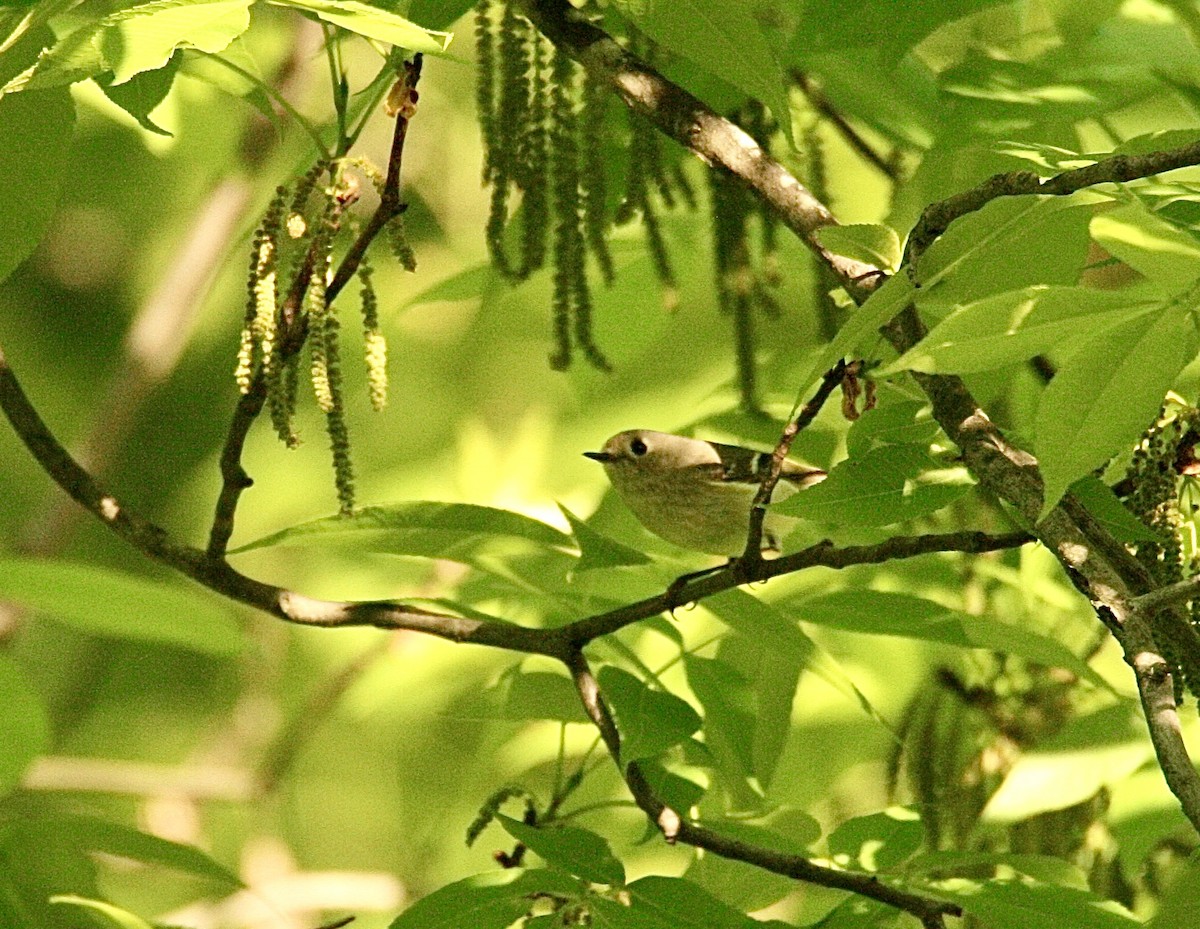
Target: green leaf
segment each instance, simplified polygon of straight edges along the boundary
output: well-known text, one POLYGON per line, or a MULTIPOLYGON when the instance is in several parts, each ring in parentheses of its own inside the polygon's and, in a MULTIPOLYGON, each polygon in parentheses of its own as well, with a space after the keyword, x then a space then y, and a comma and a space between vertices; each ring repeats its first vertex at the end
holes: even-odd
POLYGON ((1046 666, 1064 668, 1106 690, 1108 686, 1098 674, 1060 642, 1037 633, 985 616, 972 616, 913 595, 869 590, 845 590, 806 599, 789 598, 776 604, 779 608, 801 620, 829 627, 867 634, 897 636, 947 644, 959 647, 988 649, 1022 657, 1046 666))
POLYGON ((78 906, 101 914, 105 920, 122 929, 155 929, 152 925, 134 914, 104 901, 67 894, 50 897, 50 903, 78 906))
POLYGON ((1144 925, 1118 903, 1104 899, 1093 893, 1021 878, 1009 879, 979 880, 953 878, 934 882, 929 885, 939 896, 959 903, 967 913, 975 917, 991 929, 1135 929, 1144 925))
POLYGON ((115 84, 120 85, 139 73, 163 67, 178 48, 191 48, 210 53, 220 52, 249 28, 249 0, 154 0, 148 3, 118 11, 105 19, 94 41, 109 68, 113 71, 115 84))
POLYGON ((859 870, 877 871, 890 869, 908 859, 920 849, 924 839, 925 830, 919 814, 905 807, 893 807, 886 810, 853 818, 840 825, 829 837, 829 850, 838 866, 859 870))
POLYGON ((844 526, 884 526, 930 514, 948 505, 969 491, 974 481, 962 466, 944 467, 922 447, 913 444, 876 447, 859 458, 850 458, 838 463, 824 481, 770 508, 780 514, 844 526))
POLYGON ((1062 366, 1041 397, 1036 418, 1037 451, 1046 487, 1041 517, 1050 511, 1072 483, 1105 463, 1113 454, 1132 446, 1142 432, 1156 418, 1165 394, 1182 368, 1196 353, 1196 336, 1186 301, 1168 305, 1161 312, 1128 320, 1089 338, 1062 366))
POLYGON ((50 747, 50 721, 42 699, 35 690, 18 664, 7 655, 0 655, 0 704, 4 709, 0 716, 0 777, 0 796, 7 795, 17 786, 24 772, 33 760, 50 747))
POLYGON ((898 235, 891 227, 873 224, 852 224, 835 226, 826 226, 815 231, 818 243, 835 254, 858 260, 885 270, 894 271, 899 265, 902 251, 898 235))
POLYGON ((249 8, 252 0, 153 0, 148 3, 117 10, 99 21, 87 23, 65 36, 43 52, 35 64, 8 82, 0 92, 4 94, 60 86, 112 71, 112 84, 123 84, 139 73, 163 68, 178 48, 191 48, 210 53, 220 52, 249 28, 249 8))
POLYGON ((860 458, 875 448, 890 445, 916 445, 928 448, 940 432, 940 428, 928 413, 929 405, 921 401, 902 401, 883 404, 872 409, 867 410, 852 424, 846 437, 847 456, 851 458, 860 458))
POLYGON ((523 550, 529 547, 564 549, 574 547, 571 537, 547 524, 512 511, 470 504, 418 501, 362 508, 349 517, 339 515, 312 520, 274 533, 233 550, 233 554, 283 544, 343 545, 355 550, 384 554, 420 556, 472 562, 486 552, 523 550))
POLYGON ((496 818, 511 835, 549 863, 589 882, 612 885, 622 885, 625 879, 623 865, 613 854, 607 842, 600 836, 587 830, 571 826, 539 828, 525 824, 499 813, 496 818))
POLYGON ((438 55, 446 51, 453 37, 451 33, 425 29, 386 8, 355 0, 269 0, 272 4, 314 13, 321 19, 363 36, 402 47, 410 51, 438 55))
POLYGON ((1037 285, 1020 290, 1009 291, 959 306, 929 331, 925 338, 898 359, 872 373, 883 378, 908 369, 928 373, 968 373, 1002 368, 1052 350, 1061 350, 1133 316, 1150 311, 1162 302, 1153 299, 1137 300, 1125 293, 1077 287, 1037 285))
POLYGON ((57 205, 66 174, 75 118, 74 106, 68 89, 60 89, 28 94, 10 94, 0 97, 0 174, 5 180, 5 194, 0 200, 0 281, 4 280, 32 253, 48 227, 57 205))
POLYGON ((640 758, 654 757, 670 747, 681 743, 701 727, 701 716, 685 701, 669 693, 653 690, 632 674, 614 666, 606 666, 599 671, 599 685, 610 704, 622 737, 621 759, 623 766, 640 758))
POLYGON ((789 141, 793 142, 790 111, 782 69, 761 27, 748 6, 723 0, 673 0, 669 3, 650 0, 604 0, 629 18, 656 43, 718 76, 743 92, 767 105, 789 141))
POLYGON ((879 338, 878 330, 906 308, 914 297, 915 289, 907 274, 900 274, 891 277, 862 304, 845 323, 828 345, 816 353, 808 368, 796 381, 802 388, 796 402, 797 408, 803 402, 810 386, 836 363, 847 355, 854 354, 860 347, 878 342, 879 338))
POLYGON ((635 881, 627 887, 631 908, 653 915, 659 925, 680 929, 763 929, 763 924, 715 897, 693 882, 679 878, 659 876, 646 876, 635 881))
POLYGON ((758 708, 757 696, 749 680, 724 661, 684 654, 689 686, 703 707, 705 742, 716 757, 720 773, 727 778, 749 780, 755 776, 754 750, 758 708))
POLYGON ((1152 530, 1126 507, 1109 486, 1093 475, 1089 475, 1070 485, 1070 491, 1101 524, 1120 541, 1128 543, 1145 542, 1162 542, 1162 536, 1152 530))
POLYGON ((1145 728, 1132 702, 1124 701, 1095 712, 1068 720, 1060 731, 1020 755, 986 805, 982 815, 986 821, 1006 823, 1015 822, 1043 813, 1066 808, 1094 797, 1101 789, 1117 785, 1153 758, 1153 750, 1145 735, 1145 728))
POLYGON ((172 86, 179 64, 179 56, 173 56, 163 68, 138 74, 123 84, 114 84, 110 75, 103 75, 95 79, 106 96, 132 116, 145 130, 166 136, 172 136, 169 132, 156 125, 150 118, 150 114, 165 98, 172 86))
POLYGON ((583 887, 567 875, 547 869, 509 869, 475 875, 443 887, 420 899, 389 924, 389 929, 461 929, 468 926, 472 929, 505 929, 535 908, 535 894, 553 894, 573 898, 583 893, 583 887))
POLYGON ((1089 238, 1087 222, 1094 214, 1093 204, 1077 202, 1076 198, 1023 196, 995 199, 980 210, 958 219, 921 255, 917 268, 922 298, 950 306, 1037 284, 1074 284, 1086 259, 1089 238))
POLYGON ((86 815, 59 815, 42 817, 40 823, 70 838, 71 842, 90 853, 99 852, 119 856, 143 863, 162 866, 218 883, 228 889, 243 888, 244 884, 236 875, 212 859, 208 854, 196 847, 171 841, 121 824, 86 815))
POLYGON ((613 540, 594 529, 576 516, 560 503, 559 508, 571 526, 574 537, 579 546, 581 555, 573 570, 578 572, 600 568, 608 568, 650 563, 652 559, 643 553, 613 540))
POLYGON ((0 556, 0 598, 51 616, 89 634, 154 642, 214 656, 237 655, 244 647, 244 637, 232 613, 212 595, 197 588, 187 589, 95 566, 60 561, 0 556))
POLYGON ((684 814, 698 804, 706 792, 706 788, 695 782, 671 771, 655 760, 644 759, 639 762, 639 770, 655 795, 670 808, 680 813, 684 814))
POLYGON ((806 634, 792 621, 774 607, 741 590, 731 590, 706 599, 703 606, 726 625, 753 641, 769 642, 776 652, 815 674, 844 696, 856 702, 871 718, 890 728, 834 657, 806 634))
POLYGON ((1109 211, 1100 213, 1091 220, 1091 236, 1110 253, 1125 262, 1171 295, 1190 287, 1200 275, 1200 241, 1185 231, 1154 215, 1138 200, 1109 211))
POLYGON ((546 719, 564 722, 586 723, 588 720, 572 681, 564 675, 546 671, 525 671, 518 665, 506 672, 494 688, 485 693, 485 697, 498 699, 501 718, 514 719, 546 719))

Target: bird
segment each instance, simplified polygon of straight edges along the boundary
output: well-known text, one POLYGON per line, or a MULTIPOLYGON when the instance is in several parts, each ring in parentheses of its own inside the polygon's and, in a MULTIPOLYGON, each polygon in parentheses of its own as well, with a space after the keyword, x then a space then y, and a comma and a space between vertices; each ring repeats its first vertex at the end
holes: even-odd
MULTIPOLYGON (((686 549, 734 558, 743 554, 747 544, 750 511, 755 495, 771 471, 772 453, 645 429, 621 431, 607 440, 600 451, 583 452, 584 456, 601 463, 617 494, 645 528, 667 541, 686 549)), ((786 458, 771 500, 777 502, 825 479, 827 472, 786 458)), ((778 550, 778 539, 789 531, 797 520, 767 511, 762 539, 767 550, 778 550)))

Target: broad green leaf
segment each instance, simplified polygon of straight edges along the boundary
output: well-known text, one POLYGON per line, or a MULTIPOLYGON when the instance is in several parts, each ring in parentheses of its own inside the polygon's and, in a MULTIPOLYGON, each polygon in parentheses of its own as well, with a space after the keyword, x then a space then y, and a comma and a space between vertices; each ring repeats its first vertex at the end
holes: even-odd
POLYGON ((1086 259, 1089 238, 1087 222, 1093 215, 1093 205, 1075 198, 1022 196, 995 199, 980 210, 958 219, 921 255, 917 268, 921 297, 947 305, 963 304, 1035 284, 1074 284, 1086 259))
POLYGON ((647 876, 633 882, 627 889, 631 908, 654 915, 658 925, 681 929, 763 929, 763 923, 728 905, 692 882, 684 879, 661 876, 647 876))
POLYGON ((750 682, 726 662, 688 654, 684 656, 689 686, 703 707, 705 742, 716 757, 720 774, 732 781, 750 779, 755 776, 754 749, 758 706, 755 692, 750 682))
POLYGON ((32 253, 45 232, 55 211, 66 174, 75 118, 74 106, 69 91, 64 88, 27 94, 8 94, 0 97, 0 176, 5 178, 4 195, 0 200, 0 283, 32 253))
POLYGON ((1037 452, 1045 482, 1042 516, 1049 512, 1072 483, 1097 468, 1122 449, 1132 446, 1144 429, 1155 419, 1164 397, 1180 370, 1196 353, 1196 333, 1189 320, 1190 307, 1183 301, 1168 305, 1160 313, 1140 316, 1112 327, 1088 339, 1064 363, 1041 397, 1036 418, 1037 452))
POLYGON ((33 759, 48 749, 50 741, 50 724, 47 712, 41 697, 34 689, 17 663, 7 655, 0 655, 0 704, 4 709, 0 716, 0 777, 0 796, 8 795, 17 785, 24 772, 33 759))
POLYGON ((425 29, 384 7, 354 0, 268 0, 273 4, 314 13, 321 19, 363 36, 402 47, 411 51, 437 55, 445 52, 454 36, 450 33, 425 29))
POLYGON ((114 84, 110 75, 102 75, 95 79, 107 97, 127 112, 146 130, 169 137, 169 132, 156 125, 150 118, 150 114, 165 98, 172 86, 179 64, 179 56, 173 56, 164 67, 138 74, 123 84, 114 84))
POLYGON ((475 875, 443 887, 420 899, 389 924, 389 929, 461 929, 468 926, 472 929, 505 929, 535 908, 535 897, 539 894, 556 894, 571 900, 583 893, 584 887, 566 875, 549 869, 509 869, 475 875))
POLYGON ((46 614, 89 634, 126 639, 142 640, 218 656, 240 653, 245 644, 242 632, 232 613, 212 595, 197 588, 188 589, 92 565, 0 555, 0 599, 46 614))
POLYGON ((165 65, 177 48, 191 48, 210 53, 220 52, 249 27, 249 8, 251 0, 155 0, 149 3, 118 11, 105 19, 94 41, 109 68, 113 71, 115 84, 120 85, 139 73, 160 68, 165 65))
POLYGON ((1041 634, 1005 623, 989 616, 972 616, 913 595, 869 590, 845 590, 806 599, 789 598, 776 604, 778 608, 803 621, 865 634, 897 636, 947 644, 959 647, 989 649, 1025 658, 1046 666, 1064 668, 1104 689, 1109 687, 1101 677, 1064 645, 1041 634))
POLYGON ((1068 720, 1060 731, 1020 755, 988 802, 982 815, 985 820, 996 822, 1016 822, 1048 811, 1064 809, 1093 797, 1102 789, 1120 783, 1154 756, 1138 713, 1128 701, 1068 720))
POLYGON ((249 10, 252 0, 152 0, 152 2, 117 10, 101 20, 85 24, 60 39, 41 54, 36 63, 12 79, 0 90, 2 94, 56 87, 111 72, 111 84, 121 85, 139 73, 163 68, 178 48, 191 48, 210 53, 222 51, 249 27, 249 10))
POLYGON ((689 779, 669 770, 655 760, 643 759, 639 764, 639 770, 655 795, 669 807, 683 815, 699 803, 706 792, 706 788, 689 779))
POLYGON ((967 913, 975 917, 991 929, 1137 929, 1144 924, 1118 903, 1104 899, 1091 892, 1018 878, 1011 879, 975 880, 963 878, 934 881, 928 886, 940 896, 958 902, 967 913))
POLYGON ((407 11, 411 19, 427 28, 438 30, 446 29, 476 5, 477 0, 413 0, 407 11))
POLYGON ((654 757, 674 745, 679 744, 699 729, 702 723, 701 717, 687 702, 672 694, 654 690, 630 673, 614 666, 606 666, 599 671, 599 684, 610 705, 622 737, 621 760, 624 765, 641 758, 654 757))
POLYGON ((667 2, 652 0, 604 0, 634 22, 645 34, 668 50, 714 73, 743 92, 767 105, 787 138, 792 141, 791 112, 787 97, 782 69, 763 30, 749 6, 724 0, 674 0, 667 2))
POLYGON ((283 544, 339 545, 366 552, 432 557, 471 562, 483 552, 522 550, 530 546, 560 549, 574 547, 572 538, 549 525, 512 511, 470 504, 418 501, 362 508, 352 515, 324 517, 282 530, 233 550, 233 554, 283 544))
POLYGON ((549 863, 589 882, 612 885, 623 885, 625 878, 623 866, 613 854, 607 842, 600 836, 587 830, 570 826, 539 828, 521 822, 499 813, 496 820, 516 839, 549 863))
POLYGON ((1153 214, 1140 201, 1133 201, 1115 209, 1098 214, 1091 221, 1091 236, 1110 253, 1125 262, 1171 295, 1192 286, 1200 275, 1200 241, 1190 234, 1153 214))
POLYGON ((823 482, 794 495, 771 508, 781 514, 845 526, 882 526, 913 519, 940 510, 969 491, 974 481, 962 466, 944 467, 930 455, 926 448, 913 445, 895 445, 874 448, 859 458, 850 458, 838 463, 823 482))
POLYGON ((155 929, 152 925, 134 914, 126 910, 104 901, 67 894, 50 897, 50 903, 76 906, 90 910, 100 914, 105 918, 105 922, 116 926, 120 929, 155 929))
POLYGON ((835 862, 842 867, 871 871, 887 870, 900 864, 918 851, 923 843, 925 830, 919 814, 905 807, 893 807, 886 810, 853 818, 840 825, 829 837, 829 850, 835 862))
POLYGON ((817 229, 816 236, 818 242, 832 253, 861 261, 885 270, 893 271, 898 267, 901 257, 901 247, 899 238, 895 230, 887 226, 871 224, 853 224, 849 225, 827 226, 817 229))
POLYGON ((586 723, 588 720, 572 681, 564 675, 546 671, 525 671, 518 665, 508 670, 495 686, 484 693, 485 704, 493 709, 484 712, 498 712, 503 719, 547 719, 568 722, 586 723))
POLYGON ((1125 293, 1075 287, 1036 285, 1025 289, 1009 291, 959 306, 929 331, 925 338, 898 359, 873 373, 882 378, 908 369, 928 373, 967 373, 996 369, 1024 361, 1036 355, 1072 345, 1132 316, 1152 311, 1161 301, 1132 299, 1125 293))
POLYGON ((573 570, 577 572, 600 568, 608 568, 649 563, 653 560, 643 553, 613 540, 594 529, 578 518, 564 506, 559 503, 559 508, 571 526, 574 537, 579 546, 581 555, 573 570))
POLYGON ((244 884, 237 876, 198 848, 168 840, 125 825, 86 815, 57 815, 40 818, 40 823, 68 837, 71 842, 90 853, 99 852, 131 859, 142 863, 163 866, 217 883, 228 889, 242 888, 244 884))
POLYGON ((1109 486, 1093 475, 1089 475, 1071 484, 1070 491, 1101 524, 1120 541, 1128 543, 1145 542, 1162 542, 1162 537, 1153 531, 1127 508, 1109 486))
POLYGON ((500 279, 498 272, 488 263, 473 266, 434 284, 405 301, 405 307, 440 301, 460 301, 480 298, 484 291, 498 283, 500 279))
POLYGON ((807 635, 791 620, 774 607, 739 589, 721 593, 704 601, 704 607, 726 625, 753 641, 769 642, 777 653, 794 661, 800 666, 815 674, 844 696, 855 702, 872 718, 888 728, 887 724, 832 655, 807 635))
POLYGON ((928 447, 938 435, 940 428, 928 413, 928 404, 921 401, 903 401, 892 403, 886 403, 866 411, 852 424, 846 437, 847 454, 851 458, 862 457, 876 447, 890 445, 916 445, 928 447))

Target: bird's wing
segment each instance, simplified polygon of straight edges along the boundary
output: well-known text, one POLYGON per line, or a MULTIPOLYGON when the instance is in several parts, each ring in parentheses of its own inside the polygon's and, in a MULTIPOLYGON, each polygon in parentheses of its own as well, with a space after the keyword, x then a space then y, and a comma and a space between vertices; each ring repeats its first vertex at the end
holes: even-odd
MULTIPOLYGON (((757 484, 762 482, 770 472, 773 457, 771 452, 759 452, 741 447, 711 442, 721 459, 719 467, 716 463, 704 467, 721 468, 721 472, 714 473, 713 479, 727 482, 757 484)), ((779 479, 793 485, 799 490, 825 479, 826 472, 785 458, 779 479)))

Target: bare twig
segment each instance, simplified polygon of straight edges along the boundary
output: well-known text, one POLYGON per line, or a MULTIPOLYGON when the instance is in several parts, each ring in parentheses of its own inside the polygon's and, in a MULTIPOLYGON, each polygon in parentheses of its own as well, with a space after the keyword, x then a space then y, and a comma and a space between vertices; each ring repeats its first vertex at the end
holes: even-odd
POLYGON ((846 119, 828 100, 821 91, 806 74, 797 68, 793 68, 790 72, 791 79, 800 89, 816 112, 829 121, 852 148, 894 183, 900 179, 900 172, 894 160, 882 156, 846 119))
POLYGON ((657 797, 641 772, 636 760, 624 766, 621 761, 621 740, 615 721, 605 702, 598 683, 581 650, 567 655, 566 662, 586 713, 598 730, 611 757, 623 774, 626 784, 638 805, 671 843, 681 842, 733 860, 746 862, 768 871, 817 885, 848 891, 879 901, 916 916, 929 926, 943 926, 944 915, 962 915, 959 905, 901 890, 882 882, 878 875, 839 870, 818 864, 803 856, 783 853, 741 841, 691 822, 667 806, 657 797))
POLYGON ((1043 195, 1066 196, 1087 188, 1107 183, 1122 183, 1144 178, 1200 163, 1200 143, 1190 143, 1173 149, 1139 155, 1121 155, 1099 160, 1091 165, 1063 172, 1044 179, 1034 172, 1022 171, 994 175, 973 188, 926 207, 910 235, 905 250, 904 263, 912 274, 920 257, 954 220, 976 211, 997 198, 1026 195, 1043 195))
MULTIPOLYGON (((419 53, 411 63, 405 62, 387 173, 379 204, 356 240, 343 258, 326 290, 326 301, 332 302, 355 274, 368 248, 389 222, 404 211, 406 205, 401 202, 400 183, 404 147, 409 123, 415 110, 417 96, 416 87, 421 73, 422 57, 419 53)), ((241 462, 246 439, 250 429, 262 410, 268 395, 265 380, 260 369, 253 376, 249 390, 240 397, 227 433, 220 460, 222 484, 214 510, 207 551, 211 558, 224 558, 233 531, 236 511, 241 495, 253 483, 241 462)), ((285 357, 293 355, 301 349, 307 334, 304 318, 299 312, 316 258, 314 240, 300 272, 296 276, 282 308, 281 352, 285 357)))
MULTIPOLYGON (((761 553, 763 524, 766 513, 766 507, 780 478, 784 462, 797 435, 812 423, 833 391, 842 381, 848 370, 846 362, 841 360, 825 374, 813 397, 803 406, 796 418, 785 427, 773 452, 769 474, 762 483, 754 498, 750 512, 747 544, 740 561, 744 566, 763 559, 761 553)), ((853 367, 856 372, 859 364, 854 362, 853 367)))

